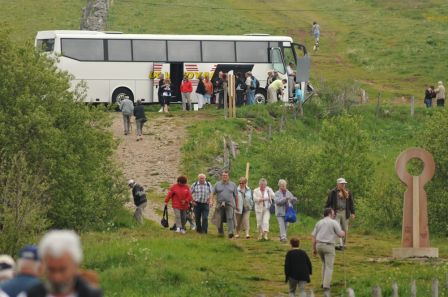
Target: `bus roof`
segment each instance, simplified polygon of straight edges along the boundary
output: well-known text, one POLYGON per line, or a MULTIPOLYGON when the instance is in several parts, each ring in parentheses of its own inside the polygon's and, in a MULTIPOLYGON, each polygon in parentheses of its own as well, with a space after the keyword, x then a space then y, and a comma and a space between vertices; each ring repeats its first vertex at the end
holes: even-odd
POLYGON ((167 40, 221 40, 219 41, 227 40, 231 41, 235 40, 248 41, 280 41, 293 42, 292 38, 287 36, 279 36, 263 35, 259 34, 255 35, 176 35, 154 34, 120 34, 117 32, 110 33, 106 32, 94 31, 66 30, 54 30, 52 31, 39 31, 37 34, 36 39, 50 39, 58 37, 61 38, 92 38, 115 39, 144 39, 167 40))

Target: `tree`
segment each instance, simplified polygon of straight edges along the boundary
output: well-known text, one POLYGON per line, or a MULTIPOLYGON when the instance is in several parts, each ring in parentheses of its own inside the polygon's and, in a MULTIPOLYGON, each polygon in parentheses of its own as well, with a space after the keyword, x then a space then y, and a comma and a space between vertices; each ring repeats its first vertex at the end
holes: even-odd
POLYGON ((47 217, 52 227, 65 228, 73 228, 77 230, 100 228, 114 219, 115 210, 120 207, 126 198, 124 194, 126 189, 123 183, 121 174, 110 158, 114 151, 116 144, 111 134, 106 128, 111 123, 109 115, 103 109, 84 105, 76 93, 70 91, 69 76, 56 68, 53 60, 37 52, 31 44, 20 46, 12 45, 6 31, 0 31, 0 132, 1 154, 8 160, 12 160, 18 151, 22 152, 30 172, 39 173, 48 185, 44 194, 49 197, 47 217))

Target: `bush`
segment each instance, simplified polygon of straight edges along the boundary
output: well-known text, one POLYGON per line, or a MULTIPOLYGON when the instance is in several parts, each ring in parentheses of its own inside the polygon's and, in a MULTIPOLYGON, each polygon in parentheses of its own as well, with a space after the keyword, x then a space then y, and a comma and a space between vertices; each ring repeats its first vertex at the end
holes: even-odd
POLYGON ((56 69, 53 61, 35 51, 32 45, 20 47, 13 45, 9 40, 7 33, 1 31, 0 36, 0 133, 1 152, 8 161, 19 151, 23 152, 30 172, 39 172, 49 185, 44 194, 50 198, 48 205, 48 218, 52 227, 82 230, 103 227, 114 218, 114 213, 124 203, 126 189, 120 181, 122 176, 110 159, 116 145, 110 132, 105 129, 110 122, 109 116, 100 108, 89 107, 80 101, 80 97, 69 90, 69 76, 56 69))
POLYGON ((446 181, 448 180, 448 130, 444 128, 448 126, 448 111, 445 109, 436 110, 436 111, 427 120, 418 138, 420 146, 432 153, 436 164, 436 170, 434 178, 426 185, 426 189, 428 200, 428 213, 430 230, 446 235, 448 235, 448 222, 445 217, 448 211, 448 189, 446 181))
POLYGON ((47 227, 49 222, 46 218, 48 208, 47 204, 49 200, 47 192, 48 184, 40 173, 33 173, 29 168, 23 153, 19 153, 8 160, 2 157, 0 165, 0 229, 2 236, 0 243, 0 250, 9 254, 16 254, 19 248, 25 244, 34 242, 39 234, 47 227))

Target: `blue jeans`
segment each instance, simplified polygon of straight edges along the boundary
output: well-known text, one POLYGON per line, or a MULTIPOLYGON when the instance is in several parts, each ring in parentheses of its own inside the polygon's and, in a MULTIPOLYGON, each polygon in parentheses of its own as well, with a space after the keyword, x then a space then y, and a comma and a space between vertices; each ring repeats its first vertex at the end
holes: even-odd
POLYGON ((250 90, 249 92, 248 90, 247 97, 247 102, 248 100, 247 104, 250 105, 255 104, 255 90, 250 90))
POLYGON ((205 233, 205 235, 208 231, 208 223, 209 209, 209 205, 206 203, 196 203, 196 205, 194 208, 196 224, 196 231, 199 233, 205 233))
POLYGON ((432 99, 424 99, 424 102, 427 108, 432 107, 432 99))

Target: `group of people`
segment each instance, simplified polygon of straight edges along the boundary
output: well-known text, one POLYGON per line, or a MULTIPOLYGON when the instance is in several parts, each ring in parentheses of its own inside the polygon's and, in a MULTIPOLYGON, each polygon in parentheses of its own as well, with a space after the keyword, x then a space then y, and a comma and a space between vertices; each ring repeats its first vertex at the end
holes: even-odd
POLYGON ((445 88, 442 81, 439 81, 438 84, 437 88, 434 88, 434 86, 428 86, 425 92, 424 102, 427 108, 428 108, 432 107, 433 103, 433 99, 435 99, 438 107, 444 107, 445 97, 445 88))
POLYGON ((93 271, 80 269, 80 265, 82 261, 83 254, 79 236, 75 232, 67 230, 55 230, 47 233, 41 240, 38 246, 28 245, 23 247, 20 251, 16 263, 11 256, 5 255, 0 255, 0 297, 102 297, 102 292, 99 287, 99 276, 93 271))
POLYGON ((119 107, 122 113, 124 128, 124 135, 129 135, 131 131, 131 117, 133 116, 135 117, 137 141, 143 140, 143 125, 147 120, 142 102, 139 100, 136 101, 136 107, 127 95, 120 103, 119 107))

